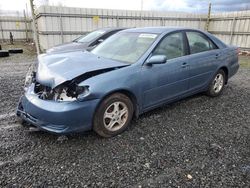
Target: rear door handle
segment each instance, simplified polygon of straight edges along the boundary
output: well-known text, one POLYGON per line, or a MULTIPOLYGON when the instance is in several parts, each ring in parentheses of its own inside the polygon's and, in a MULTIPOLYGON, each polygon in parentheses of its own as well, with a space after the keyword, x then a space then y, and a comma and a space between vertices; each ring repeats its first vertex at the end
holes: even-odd
POLYGON ((219 54, 216 54, 215 56, 216 60, 219 56, 219 54))
POLYGON ((184 68, 188 67, 189 65, 185 62, 183 63, 182 63, 181 67, 184 68))

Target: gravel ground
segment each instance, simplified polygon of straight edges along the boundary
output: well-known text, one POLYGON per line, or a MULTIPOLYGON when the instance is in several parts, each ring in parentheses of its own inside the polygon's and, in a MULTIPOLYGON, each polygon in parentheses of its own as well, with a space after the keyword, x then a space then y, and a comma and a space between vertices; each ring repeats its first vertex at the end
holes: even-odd
MULTIPOLYGON (((42 132, 30 132, 27 127, 20 127, 14 114, 15 108, 22 91, 23 80, 29 64, 36 59, 32 47, 26 44, 24 54, 17 54, 7 58, 0 58, 0 183, 0 187, 127 187, 249 187, 250 182, 250 66, 244 60, 244 66, 239 71, 229 82, 222 96, 213 99, 203 95, 197 95, 146 113, 137 120, 133 121, 129 129, 121 135, 108 139, 102 139, 92 132, 65 136, 57 136, 42 132)), ((5 49, 9 47, 5 45, 5 49)))

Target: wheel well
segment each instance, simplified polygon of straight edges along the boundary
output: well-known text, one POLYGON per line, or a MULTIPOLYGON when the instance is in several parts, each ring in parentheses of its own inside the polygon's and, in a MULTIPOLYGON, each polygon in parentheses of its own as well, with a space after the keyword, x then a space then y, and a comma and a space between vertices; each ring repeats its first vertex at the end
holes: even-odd
POLYGON ((137 103, 137 99, 135 95, 131 92, 127 90, 123 89, 119 90, 116 90, 110 93, 109 93, 103 97, 101 101, 103 101, 103 100, 111 95, 112 95, 116 93, 121 93, 127 96, 132 102, 134 108, 134 112, 133 116, 137 118, 139 115, 139 109, 137 103))
POLYGON ((225 84, 227 84, 228 80, 228 68, 226 67, 221 67, 220 69, 224 71, 226 77, 225 84))

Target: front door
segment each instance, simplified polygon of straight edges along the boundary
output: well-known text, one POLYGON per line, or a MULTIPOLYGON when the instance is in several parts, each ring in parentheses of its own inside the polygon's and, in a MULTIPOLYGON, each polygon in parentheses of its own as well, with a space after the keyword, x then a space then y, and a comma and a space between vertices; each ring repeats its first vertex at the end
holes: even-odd
POLYGON ((184 37, 184 33, 179 32, 166 35, 164 39, 160 42, 151 55, 166 55, 167 59, 166 63, 162 64, 155 64, 151 66, 145 64, 142 68, 141 75, 142 84, 143 102, 143 108, 146 109, 162 103, 177 97, 187 91, 188 89, 189 67, 186 61, 185 56, 187 52, 184 37))

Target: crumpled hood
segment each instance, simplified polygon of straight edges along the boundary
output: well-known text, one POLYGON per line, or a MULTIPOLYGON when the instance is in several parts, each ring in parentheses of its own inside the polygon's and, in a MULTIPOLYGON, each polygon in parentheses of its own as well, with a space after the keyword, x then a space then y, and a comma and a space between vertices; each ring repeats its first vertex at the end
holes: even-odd
POLYGON ((87 43, 74 42, 71 42, 67 43, 61 44, 51 48, 46 51, 49 54, 54 53, 58 53, 69 52, 79 50, 83 50, 87 49, 89 44, 87 43))
POLYGON ((99 57, 89 52, 78 51, 76 52, 65 53, 55 54, 43 54, 38 56, 38 69, 36 75, 36 80, 40 83, 47 86, 53 88, 57 86, 66 81, 72 80, 73 79, 88 72, 105 69, 118 67, 127 66, 127 64, 112 60, 99 57))

